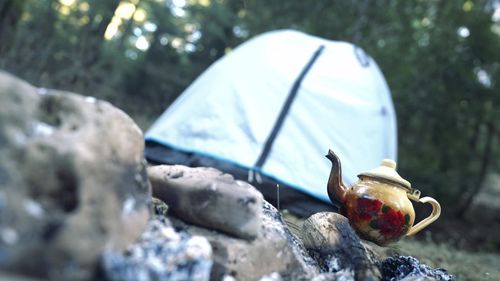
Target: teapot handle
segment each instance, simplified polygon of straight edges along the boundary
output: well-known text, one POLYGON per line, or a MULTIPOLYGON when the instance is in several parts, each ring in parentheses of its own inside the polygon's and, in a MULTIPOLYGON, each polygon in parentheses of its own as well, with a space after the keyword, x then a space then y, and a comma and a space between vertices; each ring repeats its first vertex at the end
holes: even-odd
POLYGON ((439 203, 434 199, 430 197, 424 197, 419 199, 410 197, 413 200, 422 203, 430 203, 432 206, 432 211, 430 215, 426 218, 421 221, 417 224, 411 227, 409 231, 406 235, 407 236, 411 236, 417 233, 433 222, 438 219, 441 213, 441 207, 439 203))

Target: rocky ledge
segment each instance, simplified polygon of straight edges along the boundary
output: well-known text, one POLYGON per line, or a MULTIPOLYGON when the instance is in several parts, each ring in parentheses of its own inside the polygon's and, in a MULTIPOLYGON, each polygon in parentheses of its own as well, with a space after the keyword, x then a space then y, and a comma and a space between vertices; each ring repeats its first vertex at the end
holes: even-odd
POLYGON ((143 136, 136 124, 124 113, 107 102, 66 92, 36 88, 6 73, 0 72, 0 198, 0 280, 142 280, 221 280, 225 281, 244 280, 278 281, 285 280, 454 280, 444 269, 433 269, 421 264, 415 258, 398 256, 382 259, 374 247, 358 238, 345 218, 336 213, 318 213, 306 220, 298 233, 292 233, 278 211, 252 186, 212 168, 191 168, 183 166, 147 166, 143 156, 143 136))

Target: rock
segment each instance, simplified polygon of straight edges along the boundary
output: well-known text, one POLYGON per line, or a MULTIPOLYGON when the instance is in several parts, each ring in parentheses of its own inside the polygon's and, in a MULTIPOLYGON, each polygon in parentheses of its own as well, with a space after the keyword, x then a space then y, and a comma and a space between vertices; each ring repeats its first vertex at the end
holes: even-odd
POLYGON ((237 281, 237 279, 230 275, 224 275, 221 280, 222 281, 237 281))
POLYGON ((209 280, 212 263, 212 250, 210 244, 205 238, 198 236, 191 236, 185 233, 178 233, 171 227, 158 220, 154 219, 149 222, 147 229, 142 235, 139 241, 131 246, 124 252, 106 252, 103 257, 103 268, 104 274, 108 280, 115 281, 135 281, 164 280, 181 281, 185 280, 200 281, 209 280))
POLYGON ((450 274, 444 269, 439 268, 437 269, 433 269, 426 265, 420 263, 416 258, 409 256, 394 256, 386 259, 381 263, 380 267, 384 277, 384 281, 403 281, 429 280, 450 281, 454 280, 454 276, 450 274))
POLYGON ((402 279, 399 281, 438 281, 437 279, 430 277, 420 277, 414 276, 410 276, 402 279))
POLYGON ((199 235, 207 238, 213 248, 213 266, 210 280, 220 280, 225 276, 229 275, 238 280, 259 280, 261 277, 275 273, 279 274, 283 280, 310 280, 319 273, 318 266, 303 247, 300 241, 293 236, 277 211, 272 205, 264 201, 262 218, 259 235, 252 241, 241 239, 208 229, 187 224, 179 219, 171 218, 175 227, 192 235, 199 235))
POLYGON ((0 271, 0 280, 5 281, 47 281, 41 279, 28 277, 20 275, 3 272, 0 271))
POLYGON ((260 230, 263 196, 255 188, 247 183, 236 180, 229 174, 224 174, 218 170, 211 168, 194 168, 178 165, 171 166, 165 165, 148 167, 148 174, 151 181, 154 196, 164 201, 176 216, 188 222, 227 233, 241 238, 250 239, 256 238, 260 230))
POLYGON ((53 280, 83 280, 92 278, 95 266, 103 249, 121 249, 139 236, 148 221, 151 190, 147 177, 143 152, 143 136, 139 128, 125 113, 106 102, 65 92, 36 88, 4 72, 0 73, 0 269, 53 280))
POLYGON ((336 272, 323 273, 317 276, 313 279, 310 281, 351 281, 355 280, 354 273, 350 270, 342 269, 336 272))
POLYGON ((303 224, 301 237, 305 246, 312 254, 325 272, 337 272, 343 269, 352 270, 354 273, 354 280, 380 280, 381 274, 376 264, 377 259, 372 252, 368 251, 349 224, 348 219, 336 213, 327 212, 323 212, 312 215, 303 224))
POLYGON ((259 281, 283 281, 283 280, 280 274, 276 272, 274 272, 272 273, 264 276, 259 279, 259 281))
POLYGON ((170 221, 167 217, 168 211, 168 205, 159 199, 154 197, 152 199, 153 214, 153 218, 158 220, 169 226, 171 226, 171 222, 170 221))

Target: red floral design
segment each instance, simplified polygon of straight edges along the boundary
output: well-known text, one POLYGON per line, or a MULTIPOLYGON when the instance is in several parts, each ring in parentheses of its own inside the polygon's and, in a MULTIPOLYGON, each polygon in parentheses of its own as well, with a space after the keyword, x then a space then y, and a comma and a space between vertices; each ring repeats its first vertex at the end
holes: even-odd
POLYGON ((378 221, 378 226, 382 235, 386 237, 396 237, 401 235, 405 228, 405 218, 403 213, 399 211, 393 210, 395 209, 391 209, 381 216, 378 221))
POLYGON ((359 219, 362 220, 369 220, 376 216, 381 208, 383 204, 382 202, 376 199, 366 198, 358 198, 357 203, 357 214, 359 219))

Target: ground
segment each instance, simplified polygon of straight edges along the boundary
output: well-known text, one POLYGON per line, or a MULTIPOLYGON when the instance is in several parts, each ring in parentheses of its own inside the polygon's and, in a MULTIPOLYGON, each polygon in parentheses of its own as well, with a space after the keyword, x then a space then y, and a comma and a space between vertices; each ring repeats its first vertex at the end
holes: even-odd
POLYGON ((391 250, 403 255, 410 255, 416 257, 423 263, 435 268, 445 268, 449 272, 455 276, 456 280, 469 280, 473 281, 500 280, 500 269, 498 265, 500 264, 500 254, 496 253, 492 253, 478 252, 462 250, 446 244, 437 244, 432 241, 419 241, 413 238, 403 240, 391 246, 391 250))
POLYGON ((392 246, 394 250, 402 254, 415 256, 425 263, 433 267, 443 267, 456 276, 456 280, 500 280, 500 175, 493 174, 488 177, 484 188, 476 198, 473 205, 466 215, 464 219, 444 219, 422 234, 417 234, 415 238, 403 240, 392 246))

